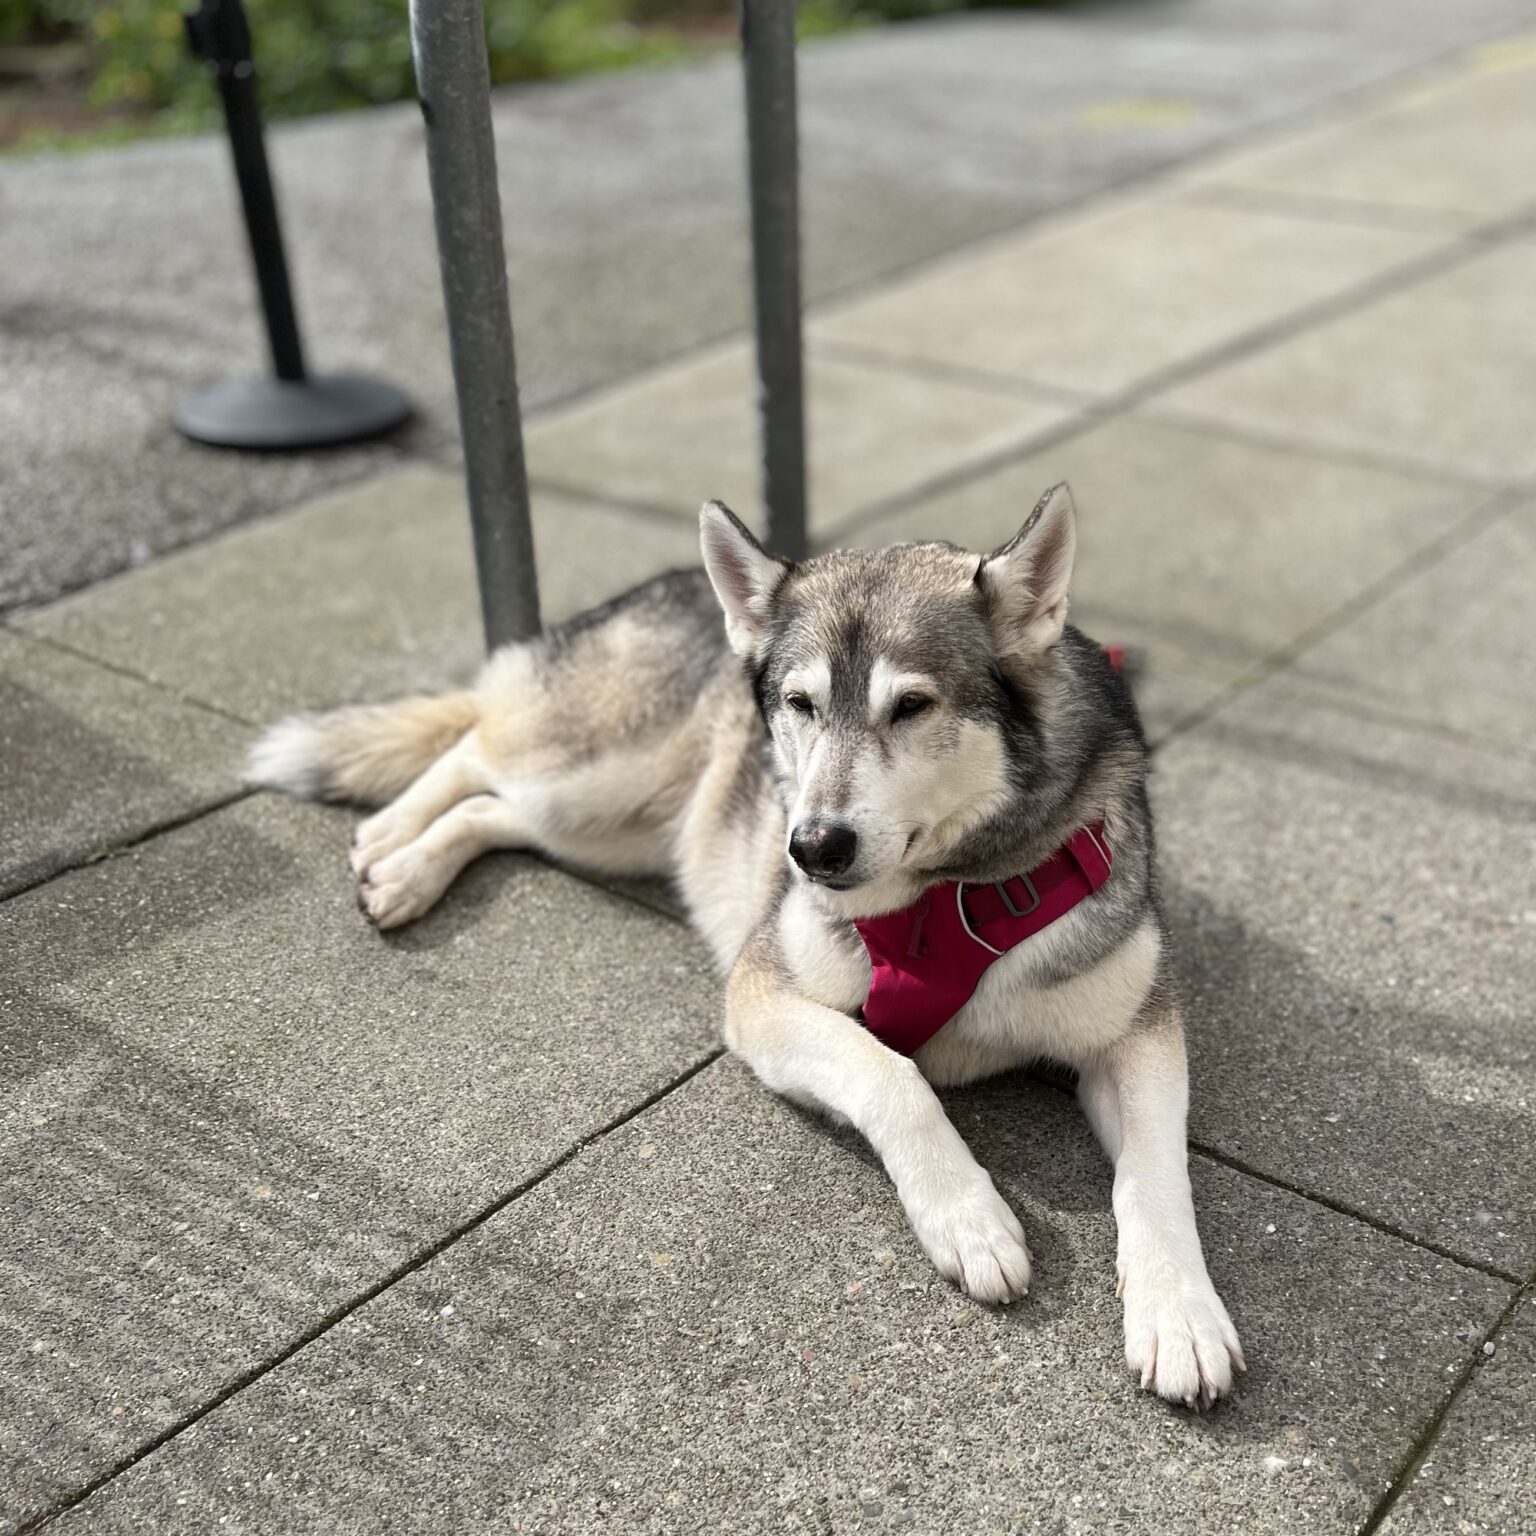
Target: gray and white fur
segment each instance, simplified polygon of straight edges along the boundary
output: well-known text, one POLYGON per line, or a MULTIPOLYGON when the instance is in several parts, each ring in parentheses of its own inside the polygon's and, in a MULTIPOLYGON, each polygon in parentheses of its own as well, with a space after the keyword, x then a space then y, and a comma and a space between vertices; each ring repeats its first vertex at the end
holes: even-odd
POLYGON ((797 565, 769 556, 726 508, 710 502, 700 517, 705 569, 671 573, 492 658, 471 691, 289 720, 272 729, 252 754, 251 782, 384 807, 360 824, 351 857, 364 914, 382 929, 422 916, 468 862, 491 848, 528 847, 607 872, 670 874, 727 979, 724 1038, 773 1090, 856 1126, 882 1158, 917 1237, 939 1271, 976 1298, 1004 1305, 1025 1296, 1032 1272, 1022 1227, 948 1119, 934 1091, 1049 1057, 1077 1070, 1081 1103, 1112 1162, 1127 1361, 1145 1386, 1167 1398, 1202 1407, 1229 1392, 1243 1352, 1201 1255, 1187 1171, 1185 1048, 1157 891, 1143 737, 1129 692, 1096 645, 1065 622, 1076 538, 1072 496, 1059 485, 1041 500, 1012 541, 984 557, 943 542, 831 553, 797 565), (1113 875, 1095 895, 997 960, 961 1012, 911 1059, 891 1051, 858 1022, 870 965, 852 920, 902 909, 938 881, 991 882, 1034 868, 1081 827, 1101 821, 1114 856, 1113 875))

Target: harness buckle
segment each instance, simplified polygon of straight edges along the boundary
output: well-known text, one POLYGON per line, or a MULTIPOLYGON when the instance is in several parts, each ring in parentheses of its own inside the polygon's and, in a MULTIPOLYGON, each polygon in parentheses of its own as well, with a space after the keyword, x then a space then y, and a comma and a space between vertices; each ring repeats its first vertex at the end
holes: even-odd
MULTIPOLYGON (((1022 881, 1029 894, 1030 905, 1020 908, 1007 890, 1008 881, 993 882, 992 886, 1008 914, 1015 918, 1024 918, 1033 913, 1041 904, 1041 898, 1029 875, 1022 874, 1009 878, 1022 881)), ((957 882, 957 910, 963 930, 969 938, 993 955, 999 957, 1005 952, 995 947, 980 936, 972 926, 965 904, 966 885, 962 882, 957 882)))

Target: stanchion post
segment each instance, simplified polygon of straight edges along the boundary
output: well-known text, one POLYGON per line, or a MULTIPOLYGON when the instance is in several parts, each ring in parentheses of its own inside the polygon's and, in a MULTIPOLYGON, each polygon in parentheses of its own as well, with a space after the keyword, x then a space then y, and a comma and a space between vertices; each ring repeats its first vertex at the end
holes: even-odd
POLYGON ((340 444, 379 435, 402 424, 411 414, 411 404, 401 392, 378 380, 353 375, 311 376, 306 369, 287 266, 278 211, 264 144, 251 35, 241 0, 202 0, 184 19, 190 49, 209 69, 220 93, 273 366, 271 377, 237 379, 206 389, 179 405, 172 420, 183 435, 212 446, 273 450, 295 450, 340 444))

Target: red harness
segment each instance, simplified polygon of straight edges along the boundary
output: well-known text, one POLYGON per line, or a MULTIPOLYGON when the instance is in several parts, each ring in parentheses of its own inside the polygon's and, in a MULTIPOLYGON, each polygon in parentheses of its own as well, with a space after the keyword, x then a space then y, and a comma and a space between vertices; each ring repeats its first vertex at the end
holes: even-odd
POLYGON ((1030 872, 991 885, 971 886, 952 881, 929 888, 913 906, 884 916, 854 921, 871 960, 871 984, 861 1015, 867 1028, 893 1050, 912 1056, 963 1008, 992 964, 1017 945, 1056 921, 1101 887, 1111 874, 1112 856, 1100 822, 1078 831, 1062 848, 1030 872))

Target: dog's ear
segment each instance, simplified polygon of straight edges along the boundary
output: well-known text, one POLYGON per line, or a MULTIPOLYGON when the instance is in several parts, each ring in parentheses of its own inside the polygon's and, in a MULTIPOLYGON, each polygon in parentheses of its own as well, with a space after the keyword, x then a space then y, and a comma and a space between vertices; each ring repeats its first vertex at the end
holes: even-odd
POLYGON ((753 656, 763 635, 773 594, 791 567, 790 563, 768 554, 735 515, 719 501, 705 503, 700 514, 701 543, 704 565, 725 616, 727 634, 733 650, 745 659, 753 656))
POLYGON ((1075 551, 1075 509, 1069 486, 1063 482, 1050 489, 1039 501, 1015 537, 984 560, 977 570, 976 581, 988 598, 995 639, 1000 654, 1022 656, 1040 653, 1058 640, 1065 624, 1075 551))

